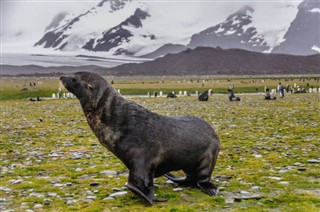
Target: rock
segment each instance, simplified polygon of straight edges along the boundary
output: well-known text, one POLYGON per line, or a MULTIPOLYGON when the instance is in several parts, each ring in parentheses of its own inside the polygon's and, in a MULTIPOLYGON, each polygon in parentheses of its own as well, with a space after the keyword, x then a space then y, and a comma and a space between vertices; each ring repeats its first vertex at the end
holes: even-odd
POLYGON ((75 170, 76 172, 80 172, 84 169, 78 168, 76 168, 75 170))
POLYGON ((7 193, 8 192, 12 191, 12 189, 3 187, 0 187, 0 191, 3 191, 7 193))
POLYGON ((121 192, 117 192, 109 195, 109 197, 111 197, 115 198, 119 196, 123 196, 127 194, 129 192, 125 191, 119 191, 121 192))
POLYGON ((68 182, 64 185, 68 186, 72 186, 74 184, 70 182, 68 182))
POLYGON ((254 155, 255 158, 262 158, 262 155, 254 155))
POLYGON ((102 175, 111 176, 115 176, 119 174, 115 171, 109 170, 104 170, 106 171, 101 171, 100 174, 102 175))
POLYGON ((311 159, 306 161, 309 163, 320 163, 320 160, 315 159, 311 159))
POLYGON ((100 184, 97 182, 92 182, 91 181, 90 186, 98 186, 100 184))

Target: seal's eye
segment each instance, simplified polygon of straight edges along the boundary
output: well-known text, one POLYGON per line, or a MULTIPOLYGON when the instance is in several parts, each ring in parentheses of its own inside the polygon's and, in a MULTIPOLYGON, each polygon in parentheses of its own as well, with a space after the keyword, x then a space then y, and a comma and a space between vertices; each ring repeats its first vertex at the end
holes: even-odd
POLYGON ((76 79, 74 78, 72 78, 72 82, 76 82, 76 79))

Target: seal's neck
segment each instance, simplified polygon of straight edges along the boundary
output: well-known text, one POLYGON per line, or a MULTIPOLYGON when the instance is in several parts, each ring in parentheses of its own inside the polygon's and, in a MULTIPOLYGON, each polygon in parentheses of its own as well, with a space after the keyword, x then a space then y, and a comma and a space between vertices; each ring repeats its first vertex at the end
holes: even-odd
POLYGON ((106 105, 108 101, 116 96, 122 97, 118 94, 118 93, 113 87, 109 86, 102 86, 105 88, 100 88, 99 92, 97 92, 93 98, 87 97, 89 98, 79 98, 81 105, 83 110, 86 115, 90 114, 94 114, 100 110, 101 108, 106 107, 103 105, 106 105))

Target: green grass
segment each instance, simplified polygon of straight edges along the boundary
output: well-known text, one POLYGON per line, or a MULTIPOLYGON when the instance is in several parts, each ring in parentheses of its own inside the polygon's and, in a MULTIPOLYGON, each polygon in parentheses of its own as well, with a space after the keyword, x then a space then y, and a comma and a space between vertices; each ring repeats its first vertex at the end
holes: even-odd
MULTIPOLYGON (((123 188, 127 180, 128 171, 122 162, 101 146, 87 124, 78 100, 46 100, 38 102, 16 99, 1 101, 1 117, 0 164, 1 168, 0 179, 0 196, 6 200, 1 200, 0 210, 24 211, 28 208, 32 209, 35 204, 43 204, 42 211, 211 211, 222 211, 225 206, 231 211, 319 211, 320 205, 319 181, 320 165, 306 162, 319 157, 320 141, 319 131, 320 109, 319 93, 316 94, 287 94, 285 98, 274 101, 263 101, 263 94, 241 94, 241 102, 229 102, 226 95, 212 95, 208 102, 198 102, 196 97, 181 97, 176 99, 158 98, 132 98, 130 99, 157 113, 169 115, 196 115, 202 117, 216 129, 221 141, 221 150, 213 175, 212 182, 222 188, 218 197, 209 197, 196 188, 184 187, 182 192, 174 192, 172 185, 165 183, 166 179, 162 177, 155 180, 157 197, 169 200, 164 203, 155 203, 152 207, 146 206, 145 202, 131 192, 112 201, 102 200, 114 192, 112 188, 123 188), (230 194, 237 195, 241 190, 261 195, 261 200, 245 200, 228 205, 225 201, 230 194), (113 177, 107 177, 99 173, 104 170, 113 170, 123 174, 113 177), (306 171, 298 171, 297 161, 305 165, 306 171), (72 159, 75 150, 83 155, 81 159, 72 159), (97 197, 92 202, 85 199, 91 193, 97 197), (73 185, 58 187, 53 183, 64 184, 69 182, 73 185), (76 200, 72 205, 65 204, 69 199, 76 200), (91 187, 90 182, 99 182, 99 186, 91 187), (23 179, 21 183, 13 184, 12 180, 23 179), (45 198, 51 200, 50 205, 44 205, 45 198), (54 198, 47 195, 51 192, 58 193, 54 198), (52 153, 57 153, 59 157, 51 157, 52 153), (253 186, 259 186, 260 190, 253 190, 253 186), (228 178, 220 178, 216 175, 224 175, 228 178), (280 181, 269 177, 280 177, 280 181), (41 194, 36 198, 32 193, 41 194), (279 182, 289 182, 286 186, 279 182), (257 159, 255 155, 262 155, 257 159), (9 187, 9 191, 2 190, 9 187)), ((215 85, 216 89, 229 86, 222 82, 215 85)), ((49 88, 59 83, 53 82, 44 87, 49 88)), ((3 86, 1 91, 6 93, 8 87, 3 86)), ((118 84, 117 85, 129 86, 129 84, 118 84)), ((144 89, 140 83, 138 88, 144 89)), ((240 89, 240 83, 235 87, 240 89)))
MULTIPOLYGON (((269 89, 276 88, 280 81, 285 85, 287 84, 292 85, 296 84, 307 89, 312 86, 315 87, 319 87, 320 83, 309 77, 298 78, 290 77, 275 77, 263 79, 254 77, 246 79, 246 78, 228 78, 208 76, 198 77, 167 76, 162 79, 160 77, 154 79, 150 78, 142 80, 138 77, 123 77, 113 78, 115 88, 120 90, 123 95, 145 95, 148 93, 153 94, 156 90, 159 94, 160 90, 165 94, 171 93, 173 91, 177 94, 181 91, 186 91, 189 93, 203 92, 212 88, 212 93, 227 93, 227 90, 231 84, 235 86, 234 93, 250 93, 263 92, 266 85, 269 89)), ((60 88, 63 92, 67 92, 61 84, 58 77, 2 77, 0 80, 0 100, 18 99, 22 99, 38 97, 51 97, 53 93, 58 93, 60 88), (32 82, 36 82, 36 86, 29 86, 32 82)), ((113 80, 109 77, 106 77, 109 83, 113 80)))

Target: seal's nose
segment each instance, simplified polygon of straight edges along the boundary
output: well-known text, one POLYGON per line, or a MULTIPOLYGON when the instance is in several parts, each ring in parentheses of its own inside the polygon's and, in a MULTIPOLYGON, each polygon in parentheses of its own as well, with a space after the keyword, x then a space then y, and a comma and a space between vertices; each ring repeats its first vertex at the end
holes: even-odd
POLYGON ((61 76, 60 78, 61 82, 65 77, 61 76))

